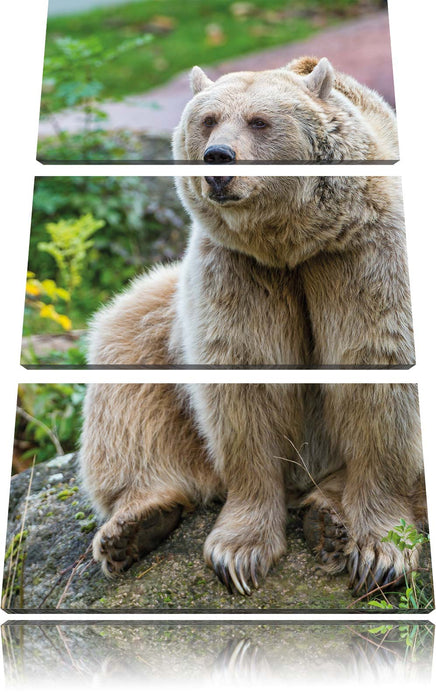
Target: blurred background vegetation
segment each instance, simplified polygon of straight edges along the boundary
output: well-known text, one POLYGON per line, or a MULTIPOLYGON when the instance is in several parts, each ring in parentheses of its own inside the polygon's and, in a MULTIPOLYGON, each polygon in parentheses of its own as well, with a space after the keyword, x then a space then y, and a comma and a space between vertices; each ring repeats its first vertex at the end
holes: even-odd
POLYGON ((302 40, 329 26, 385 6, 385 0, 255 0, 251 2, 236 2, 232 0, 190 0, 184 3, 177 0, 144 0, 116 5, 110 5, 74 13, 61 16, 49 16, 48 20, 41 108, 41 118, 51 122, 56 135, 41 139, 38 148, 38 158, 42 161, 103 161, 139 159, 152 160, 171 159, 169 144, 153 143, 151 155, 139 134, 125 131, 108 133, 103 129, 107 115, 104 108, 104 100, 121 100, 131 95, 144 93, 196 64, 209 66, 230 58, 276 46, 302 40), (80 109, 84 116, 83 130, 73 134, 61 129, 55 115, 70 108, 80 109))
POLYGON ((120 292, 129 280, 159 262, 168 262, 179 258, 184 250, 187 234, 188 218, 177 197, 173 180, 169 177, 37 177, 35 183, 29 252, 28 274, 23 329, 23 343, 22 362, 27 365, 68 364, 85 364, 84 345, 81 330, 86 328, 93 313, 114 294, 120 292), (64 336, 63 342, 58 339, 60 334, 64 336))
POLYGON ((339 21, 353 17, 381 6, 380 0, 255 0, 251 2, 236 2, 232 0, 191 0, 184 2, 177 0, 148 0, 94 9, 85 13, 49 18, 47 32, 46 55, 49 61, 54 60, 59 52, 59 39, 66 36, 79 40, 93 39, 94 47, 98 41, 104 51, 117 52, 124 41, 134 42, 147 36, 156 39, 138 51, 133 43, 131 50, 123 52, 110 67, 100 66, 94 72, 94 78, 102 83, 102 96, 121 98, 127 95, 144 92, 167 81, 174 75, 198 63, 208 65, 242 54, 304 39, 315 32, 339 21))
POLYGON ((16 421, 12 467, 12 474, 20 473, 32 465, 74 451, 78 449, 82 420, 81 412, 85 393, 85 384, 21 384, 18 389, 16 421))

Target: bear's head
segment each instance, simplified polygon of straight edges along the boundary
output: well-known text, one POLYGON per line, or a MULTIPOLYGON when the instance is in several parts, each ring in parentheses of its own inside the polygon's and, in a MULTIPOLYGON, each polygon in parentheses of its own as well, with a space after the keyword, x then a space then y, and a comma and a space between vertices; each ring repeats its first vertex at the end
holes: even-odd
POLYGON ((199 67, 194 67, 191 73, 191 85, 194 96, 187 104, 173 138, 173 152, 175 160, 204 162, 214 164, 257 161, 268 162, 334 162, 397 159, 395 119, 392 110, 377 94, 348 77, 336 72, 327 59, 302 58, 281 69, 255 72, 238 72, 224 75, 213 83, 199 67))

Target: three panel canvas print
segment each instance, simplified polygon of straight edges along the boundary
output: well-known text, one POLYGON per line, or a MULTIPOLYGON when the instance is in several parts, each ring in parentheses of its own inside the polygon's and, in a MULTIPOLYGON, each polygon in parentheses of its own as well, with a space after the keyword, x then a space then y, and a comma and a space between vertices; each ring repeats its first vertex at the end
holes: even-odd
MULTIPOLYGON (((66 12, 53 0, 49 4, 37 158, 41 163, 165 163, 209 165, 198 175, 156 176, 150 166, 146 176, 43 176, 35 179, 20 363, 27 369, 357 369, 351 383, 312 383, 295 383, 295 373, 279 383, 256 383, 211 382, 205 371, 202 382, 144 383, 142 373, 123 373, 126 383, 24 383, 19 386, 2 600, 8 612, 429 612, 434 606, 417 384, 395 382, 395 370, 413 367, 415 354, 401 179, 392 175, 342 176, 340 166, 332 174, 296 176, 290 166, 277 175, 263 175, 258 164, 394 164, 399 158, 387 4, 378 0, 215 2, 86 2, 66 12), (365 383, 366 369, 391 369, 392 383, 365 383), (253 164, 250 175, 241 175, 238 164, 253 164)), ((248 650, 244 640, 223 651, 234 665, 248 650)), ((5 649, 14 649, 14 632, 4 632, 5 649)))

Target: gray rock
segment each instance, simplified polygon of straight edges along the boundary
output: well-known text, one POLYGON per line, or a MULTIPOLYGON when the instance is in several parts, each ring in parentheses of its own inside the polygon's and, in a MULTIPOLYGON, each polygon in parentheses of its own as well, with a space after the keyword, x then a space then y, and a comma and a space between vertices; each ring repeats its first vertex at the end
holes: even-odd
POLYGON ((288 529, 288 551, 250 598, 230 596, 204 562, 202 552, 203 544, 220 510, 220 504, 186 515, 178 529, 155 550, 116 580, 106 580, 91 555, 91 543, 98 524, 79 480, 76 455, 68 455, 61 459, 63 479, 52 484, 53 471, 60 466, 59 458, 35 466, 27 506, 26 501, 32 470, 12 477, 7 540, 7 548, 19 536, 25 516, 24 531, 25 535, 19 555, 13 558, 19 564, 11 566, 11 557, 6 557, 3 595, 3 609, 16 612, 109 612, 156 612, 217 612, 308 612, 312 611, 345 612, 360 610, 380 611, 369 607, 366 602, 355 602, 348 589, 346 574, 331 578, 319 569, 304 540, 298 514, 291 513, 288 529))
POLYGON ((48 478, 48 482, 50 485, 55 483, 60 482, 64 480, 64 474, 62 473, 56 473, 48 478))

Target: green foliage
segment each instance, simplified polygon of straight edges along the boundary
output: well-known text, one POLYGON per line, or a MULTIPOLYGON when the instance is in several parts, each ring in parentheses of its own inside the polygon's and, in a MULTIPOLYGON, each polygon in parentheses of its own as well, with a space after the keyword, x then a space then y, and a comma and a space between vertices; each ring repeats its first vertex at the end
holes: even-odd
POLYGON ((407 660, 413 663, 421 660, 423 655, 432 650, 433 644, 433 630, 431 625, 405 623, 403 624, 384 624, 368 629, 368 633, 374 640, 379 648, 394 652, 397 656, 402 653, 404 657, 403 661, 407 660))
MULTIPOLYGON (((99 128, 88 131, 82 131, 75 133, 59 132, 57 136, 42 139, 38 144, 38 160, 43 163, 60 162, 106 162, 110 163, 116 161, 129 160, 127 148, 127 144, 134 143, 133 134, 121 132, 112 133, 99 128)), ((142 155, 138 151, 131 160, 140 160, 142 155)))
MULTIPOLYGON (((232 0, 191 0, 185 3, 178 0, 149 0, 118 6, 107 7, 65 17, 49 18, 47 34, 45 79, 46 85, 56 72, 60 54, 64 62, 61 67, 65 86, 59 95, 60 85, 55 93, 57 110, 62 97, 63 107, 67 106, 67 100, 86 100, 88 91, 100 97, 120 98, 126 95, 144 92, 167 81, 176 74, 197 64, 207 66, 235 56, 301 40, 333 23, 379 6, 379 0, 256 0, 252 2, 236 2, 232 0), (132 50, 128 49, 111 57, 121 43, 140 41, 144 35, 153 35, 156 40, 145 46, 139 44, 132 50), (100 51, 106 52, 109 59, 99 64, 100 51), (83 70, 90 63, 92 70, 83 70), (74 85, 77 78, 79 86, 74 85)), ((50 98, 50 92, 46 92, 46 99, 50 98)))
POLYGON ((71 488, 63 489, 63 490, 59 492, 56 496, 57 500, 63 501, 67 500, 73 496, 78 491, 78 487, 73 487, 71 488))
POLYGON ((58 329, 59 324, 66 332, 72 329, 70 312, 76 291, 82 281, 82 272, 85 267, 90 250, 94 243, 92 236, 106 224, 103 220, 97 220, 89 213, 78 218, 45 223, 43 227, 45 238, 48 232, 50 240, 32 241, 38 252, 42 253, 42 258, 50 256, 54 263, 51 267, 52 277, 40 281, 33 271, 29 271, 26 287, 26 301, 23 333, 26 335, 37 332, 50 332, 58 329))
POLYGON ((9 571, 5 579, 5 583, 3 591, 2 604, 4 606, 10 605, 10 601, 16 596, 20 599, 20 607, 22 607, 24 591, 23 590, 23 577, 26 554, 24 544, 30 532, 26 529, 22 529, 13 537, 6 551, 4 561, 4 572, 9 571))
MULTIPOLYGON (((91 314, 114 293, 119 292, 128 281, 154 263, 173 260, 181 254, 185 246, 187 217, 178 199, 171 179, 108 176, 104 177, 36 177, 34 196, 29 254, 29 266, 40 280, 51 279, 61 284, 61 278, 55 258, 42 250, 47 244, 46 224, 51 221, 80 219, 86 211, 96 220, 104 220, 107 224, 92 235, 92 246, 87 248, 80 273, 81 283, 75 288, 68 315, 71 319, 73 328, 85 328, 91 314)), ((23 335, 50 331, 46 321, 43 325, 35 314, 26 310, 23 335)), ((70 359, 66 364, 80 364, 80 358, 70 359)), ((53 324, 53 333, 60 329, 53 324)))
POLYGON ((394 606, 387 600, 371 600, 367 603, 372 607, 383 609, 381 610, 393 609, 394 606))
POLYGON ((123 40, 110 48, 104 46, 97 34, 92 34, 86 37, 78 38, 67 36, 55 36, 45 58, 41 108, 41 116, 46 117, 65 108, 82 107, 86 116, 85 128, 90 126, 89 119, 93 118, 99 121, 106 119, 106 115, 98 106, 98 101, 101 97, 104 85, 101 81, 95 78, 96 72, 106 72, 111 64, 123 54, 136 50, 151 40, 151 35, 145 35, 123 40))
MULTIPOLYGON (((84 366, 87 364, 86 349, 86 337, 81 335, 74 345, 65 350, 58 350, 52 349, 44 353, 40 352, 36 352, 34 346, 30 343, 25 350, 23 348, 21 360, 24 366, 53 365, 74 366, 84 366)), ((25 312, 25 328, 28 330, 34 326, 28 318, 27 313, 28 309, 26 307, 25 312)))
POLYGON ((420 609, 417 600, 417 586, 421 585, 421 581, 419 573, 414 571, 409 574, 409 584, 406 588, 404 592, 400 594, 400 597, 398 607, 401 609, 420 609))
POLYGON ((71 297, 75 289, 81 282, 81 273, 85 263, 87 252, 93 245, 91 238, 93 234, 105 225, 104 221, 94 219, 93 215, 88 213, 77 219, 61 220, 56 223, 47 223, 45 228, 51 238, 50 242, 38 242, 38 249, 51 255, 54 259, 63 284, 71 297))
POLYGON ((418 533, 417 529, 410 525, 407 525, 405 519, 400 519, 400 525, 389 531, 386 537, 382 538, 381 542, 392 542, 400 551, 404 551, 404 549, 409 549, 411 550, 417 547, 418 545, 423 544, 429 541, 428 537, 422 533, 418 533))
MULTIPOLYGON (((19 404, 29 415, 35 418, 50 429, 57 437, 65 453, 77 449, 81 426, 81 409, 85 393, 85 386, 80 384, 20 384, 18 392, 19 404)), ((18 414, 16 424, 16 438, 27 441, 32 445, 23 455, 24 459, 34 456, 36 463, 48 460, 57 454, 55 445, 46 430, 37 423, 25 420, 18 414)))
MULTIPOLYGON (((65 351, 61 352, 51 351, 45 359, 45 364, 81 366, 86 365, 86 360, 85 339, 83 338, 78 340, 76 345, 69 348, 65 351)), ((38 365, 38 362, 34 363, 38 365)))
POLYGON ((64 158, 68 160, 92 160, 98 153, 98 158, 102 159, 102 152, 109 150, 110 158, 116 157, 116 153, 111 149, 106 133, 98 126, 108 118, 100 106, 105 83, 95 77, 97 72, 110 75, 110 65, 122 55, 134 52, 151 40, 152 36, 148 34, 118 41, 111 47, 104 47, 97 33, 80 38, 56 35, 53 39, 51 49, 46 52, 41 102, 41 117, 49 118, 57 134, 57 160, 64 158), (75 159, 70 147, 71 140, 67 132, 60 130, 54 115, 62 109, 80 108, 84 116, 83 129, 79 136, 74 140, 79 149, 75 159))
POLYGON ((86 521, 82 523, 80 529, 82 533, 87 533, 91 532, 97 527, 97 523, 94 515, 92 514, 90 515, 89 515, 86 521))
MULTIPOLYGON (((418 610, 427 609, 433 606, 432 586, 431 581, 425 582, 420 572, 416 571, 408 572, 404 571, 404 589, 400 591, 389 592, 389 599, 385 596, 381 599, 373 599, 368 602, 369 606, 382 610, 390 610, 394 609, 407 610, 418 610), (391 601, 396 597, 395 604, 391 601)), ((392 542, 402 553, 405 549, 412 550, 424 544, 429 542, 429 537, 423 533, 419 533, 415 527, 408 525, 404 519, 400 519, 400 524, 388 532, 386 537, 382 538, 381 542, 392 542)))
POLYGON ((13 537, 11 542, 8 547, 5 554, 4 560, 5 564, 9 559, 16 560, 17 557, 23 553, 20 550, 22 544, 26 539, 28 535, 28 530, 24 530, 19 532, 13 537))

